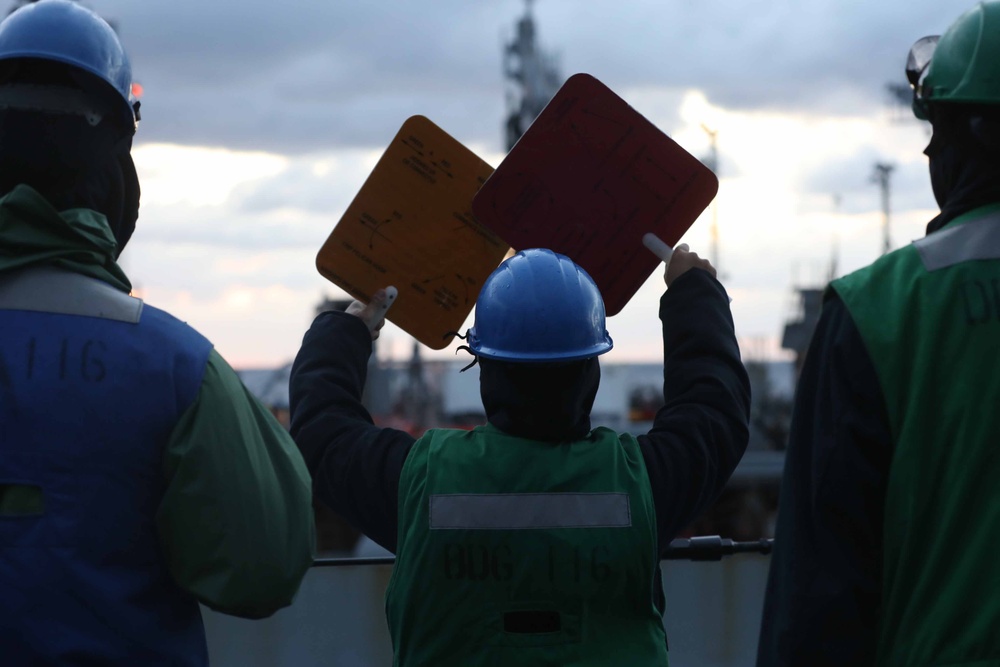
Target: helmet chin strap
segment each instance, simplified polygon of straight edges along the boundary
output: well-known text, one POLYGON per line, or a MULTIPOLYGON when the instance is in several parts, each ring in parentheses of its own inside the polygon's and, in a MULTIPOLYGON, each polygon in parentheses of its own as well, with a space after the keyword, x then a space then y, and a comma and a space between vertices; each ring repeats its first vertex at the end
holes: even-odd
MULTIPOLYGON (((477 365, 479 358, 469 345, 461 345, 456 348, 456 354, 460 351, 465 351, 473 356, 473 360, 467 365, 460 369, 460 373, 465 371, 477 365)), ((468 329, 464 335, 458 332, 453 331, 445 334, 444 337, 446 339, 451 336, 457 337, 462 340, 468 340, 469 336, 469 332, 468 329)))

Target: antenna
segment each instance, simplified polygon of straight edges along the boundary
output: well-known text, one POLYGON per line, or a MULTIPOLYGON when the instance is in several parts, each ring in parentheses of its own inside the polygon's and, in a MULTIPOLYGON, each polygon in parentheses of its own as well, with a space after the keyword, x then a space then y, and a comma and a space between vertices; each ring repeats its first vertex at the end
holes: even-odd
MULTIPOLYGON (((839 248, 839 236, 837 232, 836 226, 834 226, 831 243, 831 256, 829 272, 827 282, 831 282, 837 275, 839 248)), ((832 195, 833 205, 833 212, 835 216, 839 215, 842 197, 838 192, 832 195)))
POLYGON ((884 88, 887 96, 892 116, 893 122, 908 122, 916 119, 912 112, 913 94, 913 90, 908 84, 895 82, 885 83, 884 88))
POLYGON ((883 218, 883 248, 882 255, 886 254, 891 251, 890 230, 890 178, 891 174, 894 169, 893 165, 886 163, 876 163, 874 166, 874 173, 870 179, 880 187, 881 195, 883 218))
POLYGON ((533 0, 525 0, 526 7, 524 16, 517 21, 516 36, 504 46, 504 75, 511 83, 507 96, 508 111, 505 126, 507 149, 510 150, 558 90, 562 82, 554 56, 542 51, 537 43, 535 22, 532 16, 533 0))
MULTIPOLYGON (((721 268, 719 262, 719 243, 717 198, 712 201, 711 207, 712 213, 712 218, 710 230, 711 254, 710 261, 720 276, 722 275, 721 268)), ((710 170, 718 176, 718 154, 717 139, 718 131, 710 129, 704 122, 701 127, 708 136, 710 141, 710 150, 709 155, 704 161, 710 170)))

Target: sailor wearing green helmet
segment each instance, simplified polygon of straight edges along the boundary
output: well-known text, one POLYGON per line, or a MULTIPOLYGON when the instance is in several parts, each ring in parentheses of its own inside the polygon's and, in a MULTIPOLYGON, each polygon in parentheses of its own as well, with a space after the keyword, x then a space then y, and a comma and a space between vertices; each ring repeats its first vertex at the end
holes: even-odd
POLYGON ((931 122, 933 135, 926 149, 933 192, 942 211, 928 223, 926 236, 831 284, 798 386, 758 652, 758 665, 977 665, 1000 665, 1000 582, 995 563, 995 542, 1000 533, 1000 456, 996 455, 1000 425, 1000 375, 997 371, 997 341, 1000 336, 1000 1, 982 2, 958 18, 941 37, 924 37, 913 46, 906 65, 917 117, 931 122))
POLYGON ((928 120, 930 106, 940 103, 961 104, 998 104, 1000 100, 1000 39, 995 38, 1000 28, 1000 6, 995 2, 983 2, 962 15, 943 36, 927 36, 918 41, 911 50, 906 69, 907 76, 914 89, 914 111, 918 118, 928 120))

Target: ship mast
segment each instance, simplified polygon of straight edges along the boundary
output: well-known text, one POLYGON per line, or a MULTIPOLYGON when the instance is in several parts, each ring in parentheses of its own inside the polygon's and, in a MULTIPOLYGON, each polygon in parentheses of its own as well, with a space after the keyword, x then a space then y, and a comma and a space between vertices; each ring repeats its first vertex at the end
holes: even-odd
POLYGON ((537 33, 532 11, 533 0, 526 0, 525 14, 516 24, 516 35, 503 47, 503 73, 509 83, 507 93, 507 112, 505 124, 506 148, 510 150, 561 86, 562 80, 554 55, 542 50, 537 41, 537 33))

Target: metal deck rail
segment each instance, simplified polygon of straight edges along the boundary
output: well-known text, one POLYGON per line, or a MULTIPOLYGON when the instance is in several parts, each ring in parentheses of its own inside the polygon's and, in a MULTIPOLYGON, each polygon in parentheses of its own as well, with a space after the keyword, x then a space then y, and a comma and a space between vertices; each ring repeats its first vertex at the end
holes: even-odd
MULTIPOLYGON (((740 553, 755 553, 765 555, 771 554, 774 538, 762 538, 758 540, 741 542, 718 536, 698 536, 690 538, 680 538, 671 541, 663 560, 719 561, 722 557, 740 553)), ((331 558, 316 559, 313 563, 314 567, 360 566, 371 565, 392 565, 396 561, 392 555, 383 557, 331 558)))

